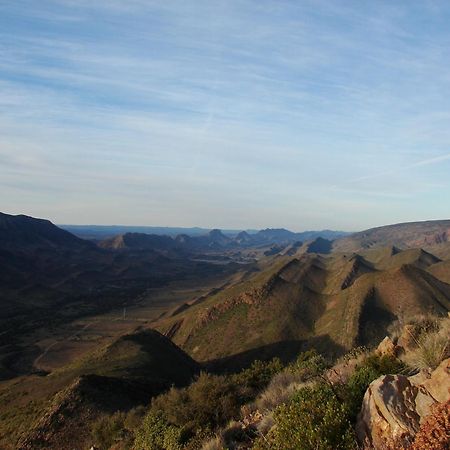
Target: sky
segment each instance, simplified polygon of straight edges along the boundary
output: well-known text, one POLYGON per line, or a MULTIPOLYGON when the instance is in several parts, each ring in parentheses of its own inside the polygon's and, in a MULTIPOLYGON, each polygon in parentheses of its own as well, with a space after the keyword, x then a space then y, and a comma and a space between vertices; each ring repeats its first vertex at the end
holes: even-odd
POLYGON ((328 0, 0 0, 0 211, 48 218, 59 224, 105 224, 239 228, 285 227, 297 231, 326 228, 352 231, 398 222, 450 218, 450 2, 427 0, 328 0))

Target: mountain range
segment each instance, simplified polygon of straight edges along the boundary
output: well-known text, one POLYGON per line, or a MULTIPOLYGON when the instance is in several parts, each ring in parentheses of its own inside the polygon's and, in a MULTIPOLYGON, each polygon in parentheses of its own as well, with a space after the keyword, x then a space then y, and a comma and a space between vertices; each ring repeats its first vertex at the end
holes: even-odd
MULTIPOLYGON (((83 239, 98 241, 129 233, 134 233, 160 235, 175 237, 179 235, 196 236, 206 235, 213 230, 199 227, 165 227, 143 226, 98 225, 59 225, 59 227, 83 239)), ((307 240, 314 239, 319 236, 329 239, 333 239, 350 234, 350 233, 342 231, 325 230, 317 231, 306 231, 297 233, 289 232, 288 230, 278 230, 284 232, 288 231, 289 235, 295 234, 298 236, 294 239, 301 240, 307 240)), ((248 229, 250 230, 239 230, 225 229, 221 232, 230 237, 234 237, 241 233, 243 233, 251 236, 263 230, 248 229)), ((278 231, 275 229, 268 229, 267 231, 278 231)))
POLYGON ((218 229, 213 229, 204 234, 198 235, 179 234, 173 237, 164 235, 137 233, 129 233, 122 234, 100 241, 98 244, 101 248, 115 250, 134 249, 147 249, 172 250, 176 249, 189 251, 216 250, 239 248, 260 247, 274 245, 287 245, 298 242, 302 243, 305 238, 308 240, 321 239, 324 241, 329 241, 325 237, 336 237, 344 235, 345 233, 329 231, 324 231, 296 233, 283 229, 266 229, 250 234, 246 231, 242 231, 235 235, 231 236, 218 229))
POLYGON ((267 229, 254 232, 241 231, 232 235, 218 229, 194 235, 186 234, 166 235, 126 232, 100 240, 81 239, 45 220, 0 214, 0 407, 0 448, 86 448, 89 444, 89 425, 107 414, 148 404, 153 396, 171 387, 187 385, 202 370, 225 373, 248 367, 257 359, 266 360, 276 356, 287 362, 304 350, 314 348, 330 358, 338 357, 354 347, 376 345, 392 329, 416 317, 446 317, 450 308, 450 221, 435 221, 393 225, 337 237, 333 232, 294 233, 283 229, 267 229))
POLYGON ((313 346, 326 354, 337 355, 357 345, 370 346, 384 337, 390 327, 420 315, 445 316, 450 308, 450 287, 447 283, 449 265, 443 266, 439 258, 419 249, 401 251, 391 247, 363 253, 336 253, 331 255, 305 254, 295 257, 280 257, 266 267, 262 266, 260 271, 249 273, 243 281, 186 308, 180 313, 161 320, 157 328, 199 361, 240 366, 247 364, 255 358, 279 356, 289 359, 300 351, 313 346))

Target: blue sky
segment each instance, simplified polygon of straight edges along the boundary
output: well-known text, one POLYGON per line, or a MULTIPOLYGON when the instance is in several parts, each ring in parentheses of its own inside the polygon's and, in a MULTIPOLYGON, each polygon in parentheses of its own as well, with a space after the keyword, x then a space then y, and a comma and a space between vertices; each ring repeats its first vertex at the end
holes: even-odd
POLYGON ((295 230, 331 228, 353 230, 402 221, 450 218, 450 1, 443 1, 247 0, 162 0, 0 0, 0 211, 51 218, 56 223, 194 226, 234 228, 285 227, 295 230))

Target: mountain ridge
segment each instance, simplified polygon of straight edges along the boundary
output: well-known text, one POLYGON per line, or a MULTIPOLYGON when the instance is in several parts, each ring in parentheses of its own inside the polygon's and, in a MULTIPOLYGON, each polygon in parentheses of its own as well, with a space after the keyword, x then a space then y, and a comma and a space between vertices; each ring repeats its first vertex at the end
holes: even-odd
POLYGON ((448 243, 450 240, 450 220, 427 220, 429 221, 409 222, 401 223, 377 227, 354 233, 348 236, 336 239, 333 244, 333 251, 353 251, 391 245, 401 248, 413 248, 422 247, 427 248, 436 245, 448 243))
MULTIPOLYGON (((305 254, 298 258, 287 258, 253 277, 254 282, 224 291, 167 319, 162 319, 156 328, 164 333, 171 329, 171 338, 200 362, 212 359, 231 358, 243 352, 286 342, 285 348, 276 350, 288 357, 289 346, 294 354, 299 347, 305 348, 313 342, 321 346, 320 351, 339 352, 357 345, 371 345, 384 337, 388 327, 398 320, 405 320, 419 314, 446 315, 450 307, 450 285, 433 276, 428 269, 438 262, 433 258, 424 260, 421 252, 414 252, 415 258, 408 254, 406 260, 395 259, 385 267, 374 265, 357 254, 337 254, 325 255, 305 254)), ((281 356, 276 353, 266 356, 281 356)))
POLYGON ((45 247, 78 249, 83 248, 92 247, 92 244, 75 236, 67 231, 61 229, 48 220, 35 218, 24 215, 9 215, 0 212, 0 248, 17 250, 18 248, 23 249, 33 249, 45 247))

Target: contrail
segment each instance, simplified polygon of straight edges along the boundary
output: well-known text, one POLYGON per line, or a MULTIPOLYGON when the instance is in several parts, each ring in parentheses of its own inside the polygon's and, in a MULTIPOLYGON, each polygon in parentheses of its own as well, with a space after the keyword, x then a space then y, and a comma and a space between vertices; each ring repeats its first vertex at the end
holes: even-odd
MULTIPOLYGON (((400 172, 404 172, 410 169, 423 166, 430 165, 443 161, 450 160, 450 153, 449 153, 435 157, 426 159, 398 168, 394 170, 389 170, 354 178, 349 180, 344 183, 346 184, 351 183, 355 183, 366 180, 376 178, 387 175, 392 175, 400 172)), ((337 185, 333 188, 338 188, 339 186, 337 185)))

